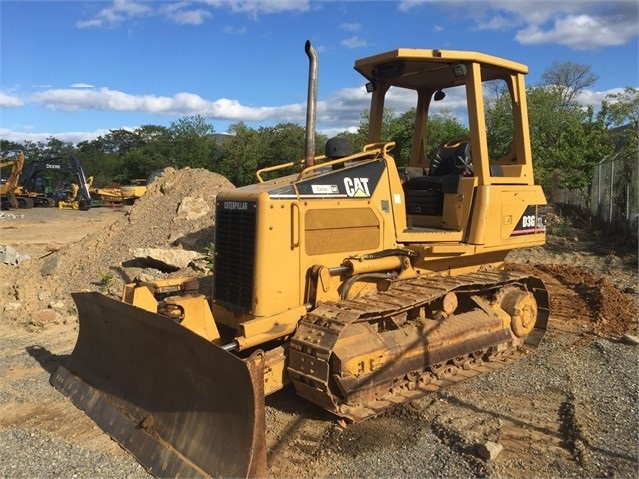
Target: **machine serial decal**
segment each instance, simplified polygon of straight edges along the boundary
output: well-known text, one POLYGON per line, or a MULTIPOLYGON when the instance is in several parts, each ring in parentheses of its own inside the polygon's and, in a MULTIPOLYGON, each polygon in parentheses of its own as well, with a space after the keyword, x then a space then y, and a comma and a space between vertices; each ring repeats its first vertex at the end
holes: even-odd
POLYGON ((545 206, 529 205, 515 227, 511 234, 511 236, 523 235, 541 233, 546 232, 546 227, 545 225, 546 221, 545 206))
POLYGON ((331 195, 339 194, 339 190, 337 185, 325 185, 313 184, 312 187, 312 193, 322 195, 326 194, 331 195))

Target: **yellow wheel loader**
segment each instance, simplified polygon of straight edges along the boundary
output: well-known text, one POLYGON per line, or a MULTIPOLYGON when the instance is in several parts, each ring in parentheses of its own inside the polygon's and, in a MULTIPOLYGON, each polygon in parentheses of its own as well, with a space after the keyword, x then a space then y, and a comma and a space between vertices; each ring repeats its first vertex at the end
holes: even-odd
POLYGON ((79 337, 71 357, 52 375, 52 382, 156 476, 254 477, 266 475, 265 396, 291 383, 298 395, 348 420, 357 421, 375 416, 392 406, 504 366, 535 349, 545 333, 549 312, 548 294, 540 279, 502 269, 509 250, 545 244, 545 198, 540 186, 534 186, 524 81, 527 66, 476 52, 415 49, 399 49, 357 60, 354 68, 364 76, 371 98, 369 143, 356 153, 341 141, 328 142, 325 155, 315 155, 317 55, 308 41, 309 68, 306 151, 300 173, 266 180, 295 164, 287 163, 257 172, 258 183, 219 194, 216 198, 213 289, 211 297, 199 291, 196 277, 127 285, 120 301, 92 292, 73 293, 79 314, 79 337), (409 166, 398 167, 391 144, 381 137, 385 100, 390 96, 414 102, 415 119, 410 158, 400 159, 409 166), (446 96, 462 107, 471 134, 436 145, 427 144, 428 112, 446 96), (492 145, 487 136, 485 97, 496 90, 510 97, 508 140, 492 145))
POLYGON ((122 201, 126 204, 130 205, 134 204, 134 202, 145 194, 147 190, 147 179, 132 179, 130 185, 125 185, 121 187, 121 193, 122 201))

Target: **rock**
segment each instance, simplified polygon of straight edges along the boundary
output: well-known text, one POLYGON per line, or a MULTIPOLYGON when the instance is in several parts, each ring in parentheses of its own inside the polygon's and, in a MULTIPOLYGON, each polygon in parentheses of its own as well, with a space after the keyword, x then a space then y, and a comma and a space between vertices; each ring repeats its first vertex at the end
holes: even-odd
POLYGON ((200 197, 184 197, 180 203, 178 208, 176 217, 174 219, 175 221, 182 220, 195 220, 203 217, 210 213, 211 209, 206 201, 200 197))
POLYGON ((52 275, 55 271, 58 265, 58 255, 52 255, 45 260, 41 267, 40 272, 43 276, 47 276, 52 275))
POLYGON ((17 256, 17 264, 19 264, 23 262, 23 261, 30 260, 31 258, 31 257, 25 254, 23 254, 19 253, 17 256))
POLYGON ((623 343, 633 345, 639 345, 639 337, 634 335, 629 334, 625 334, 621 339, 623 343))
POLYGON ((137 275, 136 280, 142 282, 153 282, 157 280, 165 278, 165 273, 162 272, 156 269, 146 268, 137 275))
POLYGON ((173 249, 147 248, 137 248, 132 251, 136 259, 140 260, 146 263, 150 266, 165 271, 175 271, 186 268, 192 262, 203 257, 200 253, 192 251, 173 249))
POLYGON ((8 245, 0 248, 0 262, 11 265, 17 264, 17 251, 12 247, 8 245))
POLYGON ((15 311, 19 310, 23 307, 23 303, 19 302, 10 302, 6 304, 5 303, 3 310, 6 311, 15 311))
POLYGON ((55 320, 55 312, 50 309, 39 310, 32 313, 31 319, 31 323, 38 326, 42 326, 55 320))
POLYGON ((56 300, 58 301, 53 301, 49 304, 49 308, 56 310, 64 311, 67 307, 65 302, 61 300, 56 300))
POLYGON ((6 264, 11 265, 15 265, 19 264, 24 261, 31 258, 27 255, 19 253, 16 249, 8 245, 6 246, 0 247, 0 262, 6 264))
POLYGON ((0 212, 0 220, 4 220, 19 219, 24 218, 24 215, 19 215, 2 211, 4 212, 0 212))
POLYGON ((38 300, 40 301, 44 301, 49 297, 49 293, 45 291, 42 291, 38 293, 38 300))
POLYGON ((502 451, 504 447, 500 444, 489 441, 483 444, 478 447, 478 454, 483 458, 489 461, 495 460, 502 451))

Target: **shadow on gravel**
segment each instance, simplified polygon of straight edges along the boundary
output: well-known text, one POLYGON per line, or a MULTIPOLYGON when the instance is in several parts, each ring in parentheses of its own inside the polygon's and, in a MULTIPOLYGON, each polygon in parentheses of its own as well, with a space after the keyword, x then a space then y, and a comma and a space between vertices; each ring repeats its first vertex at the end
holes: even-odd
POLYGON ((25 347, 28 354, 38 362, 45 371, 51 375, 55 372, 56 369, 71 356, 67 354, 63 355, 57 355, 52 353, 44 347, 37 345, 25 347))
POLYGON ((297 395, 293 386, 289 384, 282 389, 271 394, 265 398, 266 405, 285 413, 289 414, 300 415, 315 420, 329 421, 337 418, 324 409, 297 395))
POLYGON ((467 409, 476 414, 487 414, 495 418, 501 419, 523 429, 530 429, 546 435, 561 438, 560 433, 549 428, 537 426, 526 421, 519 419, 514 416, 495 411, 490 411, 484 408, 463 400, 459 398, 447 395, 440 395, 439 396, 449 403, 459 407, 467 409))

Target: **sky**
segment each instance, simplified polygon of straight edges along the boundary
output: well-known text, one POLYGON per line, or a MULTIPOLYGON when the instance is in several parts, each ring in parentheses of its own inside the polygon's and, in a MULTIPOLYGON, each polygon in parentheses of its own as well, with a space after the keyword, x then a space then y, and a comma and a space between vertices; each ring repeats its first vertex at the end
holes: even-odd
POLYGON ((582 104, 598 106, 607 94, 620 92, 626 87, 639 87, 638 68, 639 2, 635 0, 519 1, 515 0, 465 1, 406 0, 394 1, 246 0, 82 0, 56 1, 0 0, 0 138, 14 142, 45 141, 50 137, 73 143, 92 140, 115 129, 133 129, 145 125, 169 126, 181 118, 200 115, 218 132, 226 133, 230 125, 242 122, 253 128, 289 122, 305 125, 309 67, 303 45, 310 40, 319 58, 317 130, 328 135, 356 128, 369 103, 364 78, 352 68, 356 59, 399 48, 470 50, 506 58, 528 65, 527 85, 540 84, 542 72, 556 62, 571 62, 589 66, 598 80, 577 98, 582 104))

